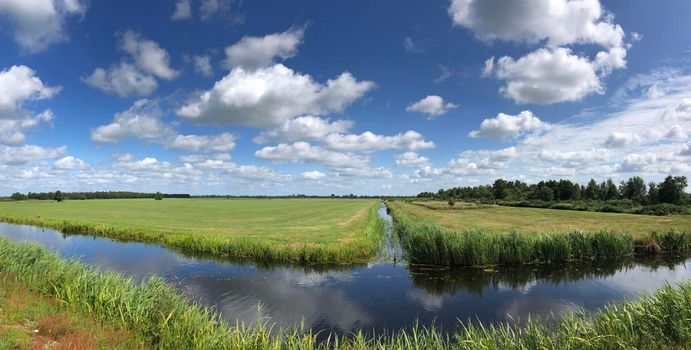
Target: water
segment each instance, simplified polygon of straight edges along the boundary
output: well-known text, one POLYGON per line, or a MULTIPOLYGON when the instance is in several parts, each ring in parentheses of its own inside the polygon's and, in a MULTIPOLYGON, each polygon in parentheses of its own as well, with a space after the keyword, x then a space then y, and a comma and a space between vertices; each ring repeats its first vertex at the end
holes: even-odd
MULTIPOLYGON (((26 226, 0 224, 0 235, 16 241, 32 241, 43 245, 67 258, 76 258, 105 270, 119 272, 139 280, 154 275, 161 275, 189 297, 216 308, 234 325, 236 319, 249 323, 269 319, 281 326, 290 327, 302 322, 316 331, 323 330, 345 333, 360 329, 393 331, 410 326, 417 320, 423 325, 434 325, 453 331, 460 320, 478 320, 486 322, 520 322, 530 316, 560 315, 577 309, 596 310, 608 303, 631 299, 669 283, 673 284, 691 278, 691 259, 668 259, 629 260, 596 264, 590 263, 560 266, 529 266, 489 269, 437 269, 409 266, 402 260, 402 253, 389 229, 389 239, 378 262, 365 266, 331 268, 317 267, 260 266, 189 257, 155 245, 117 242, 108 239, 85 236, 66 236, 56 231, 26 226)), ((379 214, 391 221, 383 207, 379 214)))

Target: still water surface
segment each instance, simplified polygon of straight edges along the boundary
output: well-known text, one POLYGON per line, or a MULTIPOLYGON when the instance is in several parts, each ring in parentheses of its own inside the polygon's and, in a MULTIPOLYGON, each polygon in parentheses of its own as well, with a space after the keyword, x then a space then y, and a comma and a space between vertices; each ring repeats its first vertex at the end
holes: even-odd
MULTIPOLYGON (((382 260, 365 266, 320 267, 261 266, 191 257, 154 245, 139 243, 126 243, 87 236, 66 236, 54 230, 0 223, 0 236, 13 240, 37 242, 67 258, 75 258, 104 270, 118 272, 139 280, 157 274, 175 285, 184 294, 209 306, 215 306, 233 325, 236 319, 249 323, 269 319, 278 325, 289 327, 302 322, 311 329, 345 333, 360 329, 382 331, 393 331, 410 326, 417 320, 423 325, 433 324, 446 330, 454 330, 460 320, 478 320, 486 322, 516 322, 534 316, 560 315, 577 309, 596 310, 608 303, 630 299, 669 283, 673 284, 691 278, 691 258, 640 259, 603 263, 587 263, 565 266, 526 266, 490 269, 437 269, 409 266, 401 261, 401 253, 395 242, 386 244, 382 260)), ((383 205, 379 215, 390 221, 383 205)))

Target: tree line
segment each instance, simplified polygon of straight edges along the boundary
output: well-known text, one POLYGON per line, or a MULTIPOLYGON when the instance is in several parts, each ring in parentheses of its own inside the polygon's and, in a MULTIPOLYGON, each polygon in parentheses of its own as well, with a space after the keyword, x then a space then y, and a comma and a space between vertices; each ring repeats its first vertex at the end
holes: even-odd
POLYGON ((418 194, 417 198, 430 198, 447 200, 454 199, 469 201, 531 201, 550 202, 573 201, 629 201, 635 205, 647 206, 660 204, 687 205, 691 204, 691 196, 684 192, 688 184, 686 176, 669 176, 659 183, 645 181, 641 177, 635 176, 621 182, 617 185, 611 178, 599 183, 593 179, 584 185, 563 179, 557 180, 542 181, 532 184, 528 184, 519 180, 509 181, 502 179, 495 180, 493 184, 487 185, 460 187, 441 189, 436 193, 424 192, 418 194))
POLYGON ((107 199, 125 199, 148 198, 158 199, 159 198, 191 198, 191 194, 163 194, 159 192, 152 193, 121 191, 107 191, 85 192, 66 192, 56 191, 54 192, 29 192, 25 194, 18 192, 13 193, 10 198, 14 200, 56 200, 60 201, 69 199, 74 200, 107 199))

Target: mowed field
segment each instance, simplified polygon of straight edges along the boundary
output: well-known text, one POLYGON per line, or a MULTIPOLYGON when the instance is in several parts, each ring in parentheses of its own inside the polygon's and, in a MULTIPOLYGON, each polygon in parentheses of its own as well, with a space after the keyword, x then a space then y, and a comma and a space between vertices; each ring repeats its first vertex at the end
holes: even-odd
POLYGON ((366 226, 370 208, 377 204, 376 200, 324 199, 165 199, 161 201, 150 199, 116 199, 112 200, 67 200, 63 202, 37 201, 0 202, 0 216, 23 218, 37 218, 43 220, 63 220, 73 223, 109 226, 166 233, 189 233, 198 236, 222 236, 254 240, 269 243, 304 243, 327 244, 350 241, 354 236, 362 233, 366 226))
POLYGON ((589 231, 597 231, 604 229, 629 234, 636 238, 641 238, 654 231, 662 231, 673 229, 683 232, 691 232, 691 216, 687 215, 654 216, 642 215, 564 210, 499 206, 476 209, 434 210, 418 205, 395 201, 388 204, 403 211, 412 218, 430 220, 447 227, 459 230, 481 228, 488 232, 495 232, 499 233, 508 232, 514 229, 526 233, 548 233, 556 231, 564 231, 574 227, 589 231))

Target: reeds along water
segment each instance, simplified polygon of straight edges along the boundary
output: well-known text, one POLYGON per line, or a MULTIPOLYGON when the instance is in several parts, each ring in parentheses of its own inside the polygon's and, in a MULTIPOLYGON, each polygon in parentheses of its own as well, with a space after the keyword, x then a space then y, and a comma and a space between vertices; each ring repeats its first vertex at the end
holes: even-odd
POLYGON ((202 255, 223 258, 246 259, 266 263, 330 264, 345 264, 366 263, 377 254, 380 246, 384 239, 384 223, 377 213, 380 204, 378 203, 369 209, 367 221, 364 231, 354 235, 353 239, 347 242, 326 245, 320 244, 279 244, 254 240, 219 236, 202 236, 185 233, 167 233, 121 226, 97 225, 56 220, 48 220, 40 218, 0 216, 0 221, 9 223, 30 225, 51 228, 67 234, 95 235, 125 241, 133 241, 158 244, 189 255, 202 255))
POLYGON ((86 311, 99 321, 125 328, 142 335, 152 347, 166 349, 448 349, 682 349, 691 346, 691 281, 675 287, 666 286, 651 295, 622 304, 609 306, 594 315, 575 313, 550 326, 531 319, 523 328, 504 324, 489 326, 473 323, 464 324, 456 334, 444 334, 433 328, 418 326, 392 334, 368 335, 362 332, 347 336, 327 336, 325 341, 318 343, 315 333, 308 329, 271 330, 268 323, 251 328, 241 324, 229 325, 214 311, 190 302, 159 278, 153 278, 137 284, 130 279, 111 273, 104 273, 74 261, 67 261, 37 245, 29 243, 14 243, 0 237, 0 273, 16 278, 19 283, 86 311))
POLYGON ((450 266, 477 266, 534 263, 558 263, 572 260, 613 258, 633 255, 636 251, 659 252, 668 252, 678 254, 686 254, 691 246, 691 235, 670 230, 662 233, 651 233, 645 241, 635 242, 631 236, 604 230, 597 232, 586 232, 577 229, 547 234, 528 234, 517 231, 501 234, 491 234, 479 229, 472 229, 459 232, 429 221, 410 218, 399 210, 391 210, 400 239, 409 262, 416 264, 428 264, 450 266))

